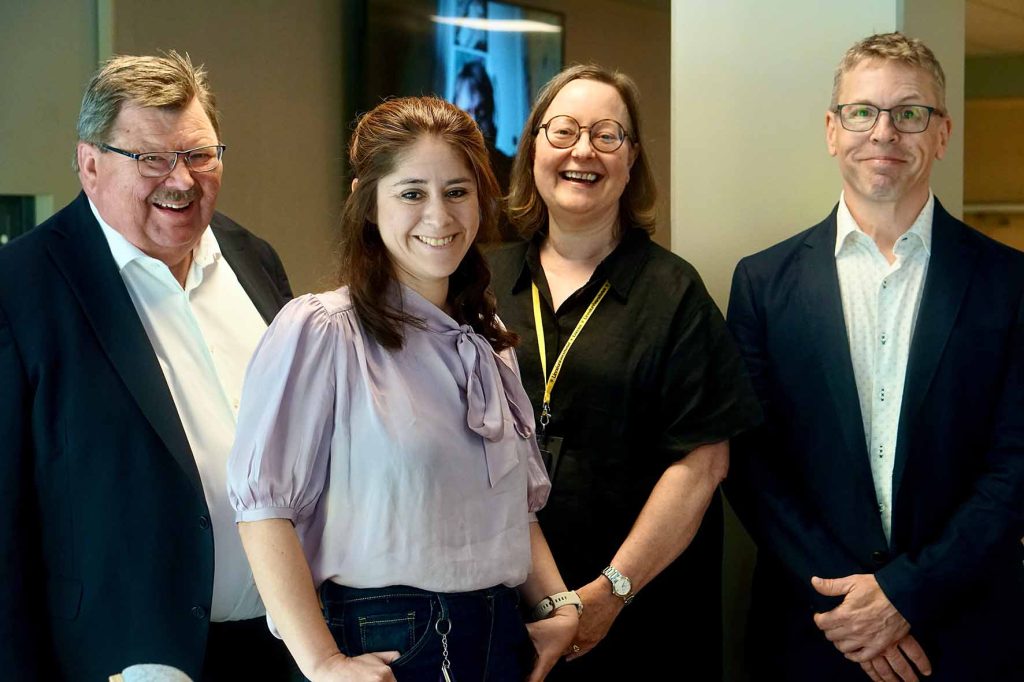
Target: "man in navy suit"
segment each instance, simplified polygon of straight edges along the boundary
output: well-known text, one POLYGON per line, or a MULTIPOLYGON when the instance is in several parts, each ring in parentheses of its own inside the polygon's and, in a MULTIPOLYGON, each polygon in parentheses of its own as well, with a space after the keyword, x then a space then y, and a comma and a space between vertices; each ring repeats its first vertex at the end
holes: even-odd
POLYGON ((52 218, 0 250, 0 586, 0 677, 21 680, 99 680, 137 663, 167 664, 200 679, 288 679, 291 661, 281 643, 267 632, 262 605, 237 536, 226 490, 226 460, 231 448, 244 367, 268 323, 291 294, 280 260, 270 246, 214 210, 223 171, 219 117, 203 70, 173 51, 162 57, 117 57, 102 65, 87 87, 79 117, 75 164, 84 192, 52 218))
POLYGON ((766 413, 765 425, 734 443, 729 497, 758 546, 748 638, 749 664, 758 680, 916 680, 920 674, 955 681, 1024 679, 1020 646, 1024 639, 1024 553, 1020 544, 1024 477, 1024 255, 982 236, 947 213, 928 187, 932 164, 943 157, 951 131, 942 68, 925 44, 896 33, 872 36, 851 47, 839 66, 825 123, 828 151, 838 160, 844 189, 833 212, 820 224, 739 263, 734 276, 728 317, 766 413))

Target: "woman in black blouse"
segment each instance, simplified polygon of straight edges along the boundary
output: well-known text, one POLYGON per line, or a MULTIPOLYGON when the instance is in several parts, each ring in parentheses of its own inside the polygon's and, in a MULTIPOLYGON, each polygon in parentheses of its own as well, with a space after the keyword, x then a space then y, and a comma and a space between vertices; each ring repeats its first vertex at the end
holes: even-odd
POLYGON ((568 653, 570 664, 556 667, 551 679, 662 679, 675 669, 694 681, 721 678, 721 582, 722 514, 717 488, 728 470, 728 438, 758 422, 761 413, 721 315, 691 265, 653 243, 655 190, 651 171, 641 143, 637 90, 629 77, 591 65, 566 68, 543 88, 524 128, 512 174, 509 214, 527 241, 495 250, 490 257, 501 318, 523 338, 518 351, 525 385, 541 423, 546 423, 542 445, 554 489, 541 519, 567 584, 576 587, 584 605, 579 633, 568 653))

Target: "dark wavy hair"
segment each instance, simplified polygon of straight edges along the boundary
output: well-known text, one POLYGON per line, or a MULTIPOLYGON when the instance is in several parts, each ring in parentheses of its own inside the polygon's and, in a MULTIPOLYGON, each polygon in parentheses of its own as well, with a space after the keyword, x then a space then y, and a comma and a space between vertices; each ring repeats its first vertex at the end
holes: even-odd
POLYGON ((509 219, 523 237, 529 239, 539 230, 546 228, 548 221, 548 210, 537 190, 533 175, 534 145, 545 113, 561 89, 574 80, 581 79, 591 80, 610 85, 617 90, 627 109, 629 121, 623 122, 637 155, 630 173, 630 178, 620 198, 619 207, 619 224, 626 228, 641 228, 653 234, 656 220, 655 207, 657 195, 653 172, 641 141, 641 122, 639 108, 639 91, 634 81, 624 73, 609 70, 596 64, 578 64, 566 68, 550 80, 540 91, 522 131, 511 174, 508 207, 509 219))
MULTIPOLYGON (((475 176, 481 221, 477 237, 495 230, 498 216, 500 191, 490 166, 484 140, 476 124, 468 114, 447 101, 434 97, 408 97, 387 100, 359 118, 349 146, 349 160, 353 175, 358 181, 347 200, 342 213, 339 252, 339 283, 348 286, 355 310, 366 329, 384 347, 395 350, 403 347, 403 325, 423 326, 421 320, 388 303, 386 294, 396 280, 394 268, 375 222, 378 184, 381 178, 393 172, 400 156, 424 137, 433 136, 448 144, 463 157, 475 176)), ((496 352, 515 345, 519 338, 501 325, 496 316, 496 300, 489 288, 491 274, 475 241, 449 280, 448 302, 458 323, 468 325, 487 339, 496 352)))

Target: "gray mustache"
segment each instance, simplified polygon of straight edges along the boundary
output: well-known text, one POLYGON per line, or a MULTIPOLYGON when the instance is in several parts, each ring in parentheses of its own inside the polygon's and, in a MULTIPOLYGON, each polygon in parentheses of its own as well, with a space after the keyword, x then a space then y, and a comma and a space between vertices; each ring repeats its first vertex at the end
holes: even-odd
POLYGON ((161 192, 152 196, 152 200, 166 203, 186 203, 191 202, 198 198, 198 194, 194 188, 186 191, 170 190, 161 191, 161 192))

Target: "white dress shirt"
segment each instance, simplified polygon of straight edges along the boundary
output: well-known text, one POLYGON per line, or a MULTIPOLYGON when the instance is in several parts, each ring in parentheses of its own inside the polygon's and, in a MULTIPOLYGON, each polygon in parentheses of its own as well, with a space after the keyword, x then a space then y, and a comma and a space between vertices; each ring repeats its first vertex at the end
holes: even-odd
POLYGON ((842 304, 878 507, 886 540, 891 540, 893 495, 892 478, 903 392, 910 348, 930 257, 934 196, 929 192, 929 198, 909 230, 896 240, 893 250, 896 259, 890 264, 872 239, 860 229, 841 195, 838 209, 835 254, 842 304))
MULTIPOLYGON (((226 464, 233 442, 245 368, 267 326, 222 255, 212 229, 207 227, 195 249, 183 289, 164 262, 149 257, 103 221, 94 205, 90 202, 162 369, 198 468, 214 531, 215 565, 211 621, 252 619, 265 614, 235 526, 234 511, 228 501, 226 464)), ((131 491, 144 496, 147 491, 131 491)))

